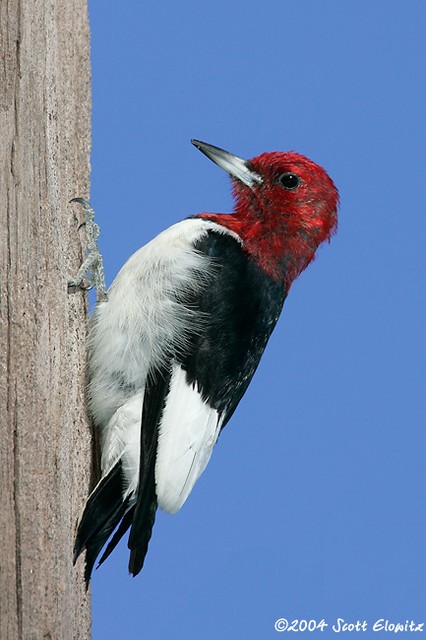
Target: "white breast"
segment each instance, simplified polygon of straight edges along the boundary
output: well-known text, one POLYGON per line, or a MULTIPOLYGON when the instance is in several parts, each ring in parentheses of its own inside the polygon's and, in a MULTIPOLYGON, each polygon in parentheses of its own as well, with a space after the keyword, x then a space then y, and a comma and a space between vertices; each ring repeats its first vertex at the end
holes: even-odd
POLYGON ((193 244, 216 225, 199 219, 181 221, 166 230, 130 257, 117 276, 108 292, 108 301, 99 304, 92 315, 89 330, 89 407, 96 424, 105 428, 114 412, 139 390, 144 388, 148 368, 161 362, 167 349, 173 351, 184 345, 188 327, 202 329, 202 319, 177 301, 176 294, 194 291, 201 287, 212 267, 208 258, 193 251, 193 244))

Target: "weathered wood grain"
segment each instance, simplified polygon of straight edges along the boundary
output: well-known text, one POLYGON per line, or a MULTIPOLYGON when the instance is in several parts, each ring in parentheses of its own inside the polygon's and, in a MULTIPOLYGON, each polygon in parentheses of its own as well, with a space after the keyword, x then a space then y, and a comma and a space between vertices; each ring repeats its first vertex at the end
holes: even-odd
POLYGON ((72 547, 76 521, 88 490, 91 449, 91 435, 84 408, 84 370, 87 309, 83 295, 67 296, 67 278, 75 272, 82 258, 81 233, 77 231, 79 208, 68 203, 73 196, 89 196, 91 89, 87 0, 1 0, 0 5, 0 636, 1 640, 40 639, 85 639, 90 637, 90 596, 85 593, 81 560, 75 569, 72 565, 72 547))

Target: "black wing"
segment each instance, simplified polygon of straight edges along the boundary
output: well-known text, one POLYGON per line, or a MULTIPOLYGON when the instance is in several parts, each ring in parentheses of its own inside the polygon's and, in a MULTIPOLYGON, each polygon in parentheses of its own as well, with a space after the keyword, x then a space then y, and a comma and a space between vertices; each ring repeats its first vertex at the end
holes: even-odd
POLYGON ((155 377, 148 380, 144 398, 141 426, 140 457, 139 482, 137 493, 137 497, 128 544, 130 551, 129 570, 135 577, 142 569, 153 527, 157 505, 157 500, 155 488, 155 468, 158 437, 158 428, 168 393, 171 373, 171 367, 165 367, 162 371, 156 372, 155 377))
POLYGON ((202 335, 194 333, 191 337, 192 347, 182 359, 182 364, 187 373, 188 382, 196 384, 204 400, 225 417, 222 427, 228 422, 245 392, 256 370, 269 338, 281 312, 286 295, 284 284, 271 278, 248 257, 238 240, 227 234, 211 232, 196 244, 197 250, 213 259, 217 266, 211 282, 192 302, 192 306, 207 317, 206 328, 202 335))

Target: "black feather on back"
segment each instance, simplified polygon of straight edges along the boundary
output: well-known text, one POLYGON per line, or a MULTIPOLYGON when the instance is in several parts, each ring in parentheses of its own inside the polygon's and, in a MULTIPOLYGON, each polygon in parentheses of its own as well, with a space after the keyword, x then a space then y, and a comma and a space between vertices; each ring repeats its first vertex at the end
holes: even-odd
POLYGON ((211 281, 205 289, 192 300, 191 307, 206 315, 206 326, 201 335, 195 332, 191 337, 192 347, 182 362, 189 382, 197 385, 205 401, 225 416, 223 427, 230 418, 249 385, 280 314, 286 295, 286 291, 283 282, 273 280, 245 253, 240 243, 232 236, 211 231, 195 245, 196 250, 212 258, 215 265, 211 281))

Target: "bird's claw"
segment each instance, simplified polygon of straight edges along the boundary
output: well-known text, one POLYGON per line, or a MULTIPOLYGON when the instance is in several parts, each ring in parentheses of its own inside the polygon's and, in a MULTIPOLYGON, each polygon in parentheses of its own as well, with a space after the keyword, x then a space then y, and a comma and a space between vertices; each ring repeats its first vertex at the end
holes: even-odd
POLYGON ((70 294, 75 294, 80 286, 80 285, 77 284, 75 280, 69 280, 67 284, 67 293, 70 294))
POLYGON ((69 202, 75 202, 83 206, 83 211, 84 219, 80 224, 78 229, 85 225, 87 242, 87 251, 88 255, 80 267, 75 277, 68 281, 68 294, 75 294, 77 290, 88 291, 93 288, 96 288, 97 294, 97 302, 106 301, 107 297, 102 256, 98 247, 99 227, 94 220, 94 211, 89 201, 79 197, 73 199, 69 202), (90 276, 88 286, 83 285, 83 281, 87 276, 90 270, 90 276))
POLYGON ((69 280, 67 285, 68 289, 68 294, 74 294, 79 290, 86 292, 90 291, 93 287, 95 285, 92 285, 86 286, 81 283, 79 283, 74 279, 70 280, 69 280))

